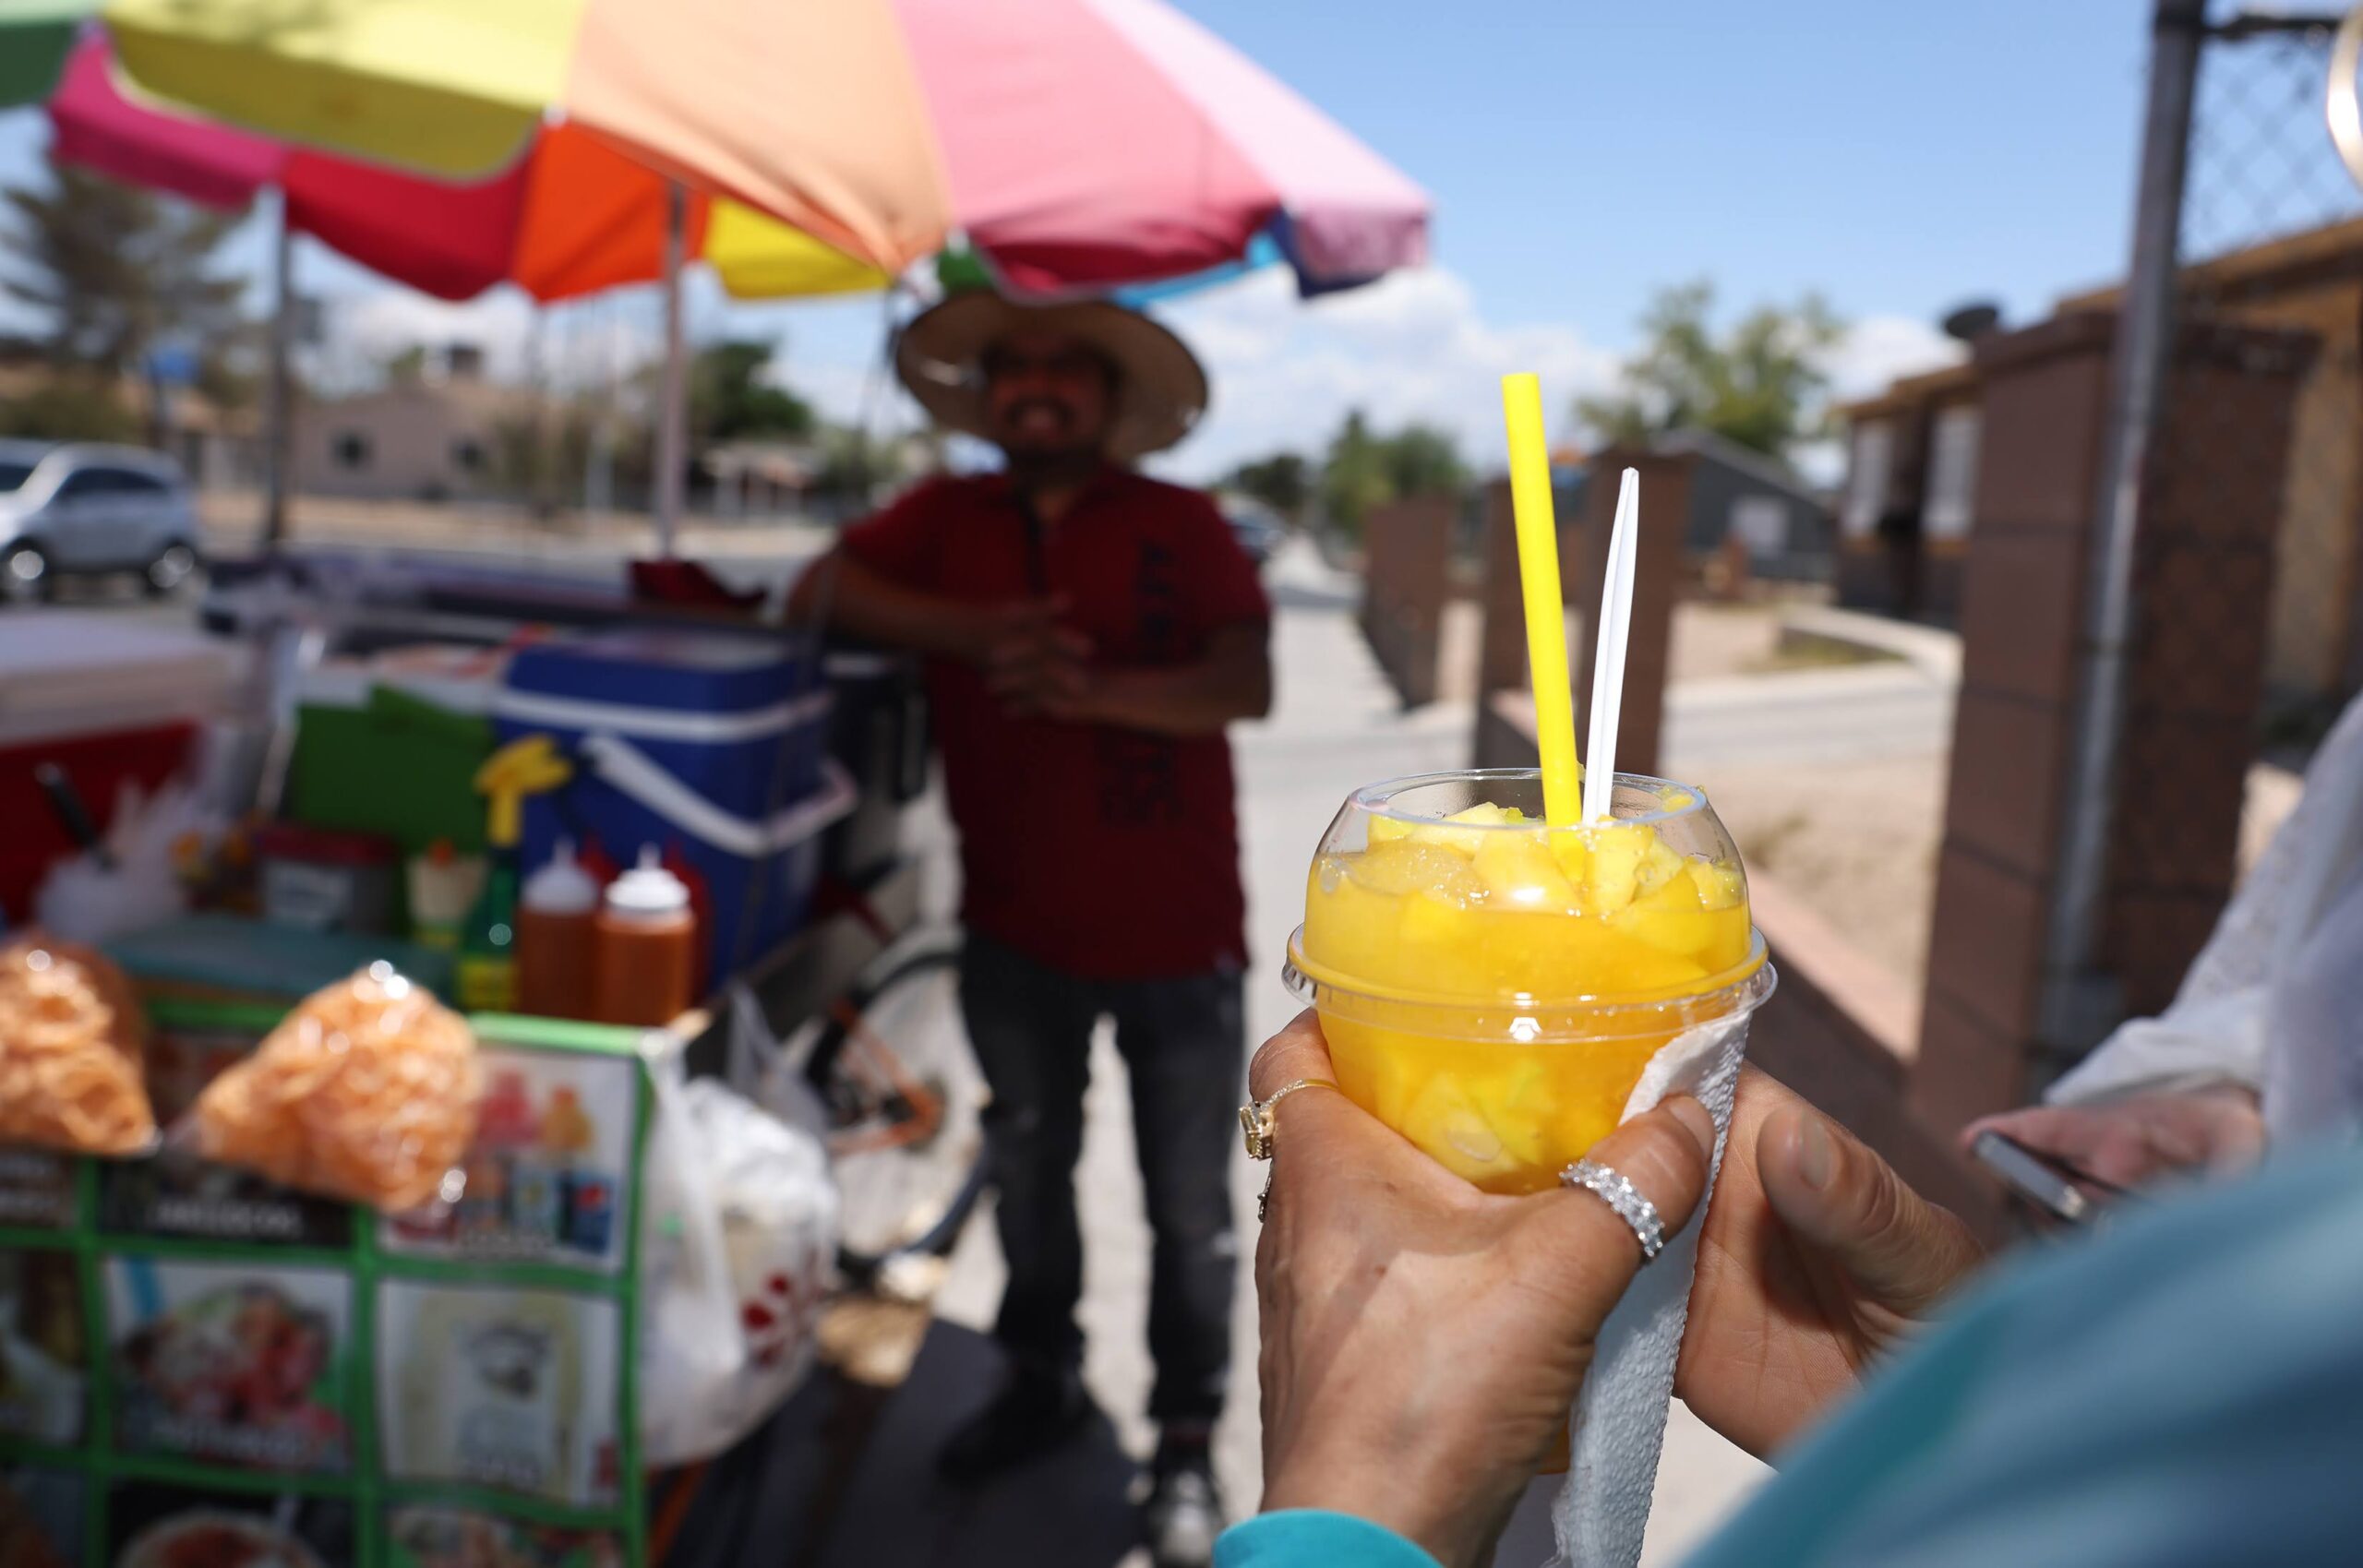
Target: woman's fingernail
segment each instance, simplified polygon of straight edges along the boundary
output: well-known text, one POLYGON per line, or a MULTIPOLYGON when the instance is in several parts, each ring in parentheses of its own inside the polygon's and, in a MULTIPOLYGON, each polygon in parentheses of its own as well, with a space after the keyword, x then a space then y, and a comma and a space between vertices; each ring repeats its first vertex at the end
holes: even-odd
POLYGON ((1808 1188, 1817 1191, 1827 1187, 1833 1174, 1834 1153, 1829 1134, 1817 1117, 1807 1115, 1803 1118, 1798 1138, 1798 1175, 1808 1188))
POLYGON ((1710 1116, 1698 1102, 1685 1095, 1676 1095, 1666 1103, 1671 1113, 1691 1136, 1703 1155, 1711 1159, 1715 1140, 1715 1128, 1710 1116))

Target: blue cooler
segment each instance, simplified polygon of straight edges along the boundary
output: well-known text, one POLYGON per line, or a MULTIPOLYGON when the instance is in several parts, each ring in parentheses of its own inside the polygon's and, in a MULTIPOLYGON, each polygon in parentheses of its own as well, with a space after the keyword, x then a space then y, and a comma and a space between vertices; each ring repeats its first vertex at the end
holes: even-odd
POLYGON ((560 836, 594 841, 620 867, 633 863, 645 844, 659 845, 668 865, 688 870, 709 936, 709 976, 716 981, 792 935, 805 920, 819 871, 822 832, 855 804, 851 783, 826 757, 830 696, 812 680, 810 664, 774 642, 694 631, 633 629, 574 634, 534 645, 514 653, 493 713, 501 743, 535 733, 553 736, 576 763, 576 778, 559 792, 526 801, 522 852, 527 873, 546 861, 560 836))

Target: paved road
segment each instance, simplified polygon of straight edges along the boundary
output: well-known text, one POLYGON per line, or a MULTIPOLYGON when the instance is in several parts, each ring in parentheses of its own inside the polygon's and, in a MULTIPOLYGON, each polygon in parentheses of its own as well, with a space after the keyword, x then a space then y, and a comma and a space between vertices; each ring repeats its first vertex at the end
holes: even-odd
MULTIPOLYGON (((1277 979, 1287 938, 1301 916, 1303 880, 1313 848, 1349 790, 1376 779, 1467 765, 1473 718, 1466 705, 1444 705, 1405 715, 1382 679, 1353 621, 1351 586, 1333 577, 1306 551, 1276 559, 1268 576, 1279 606, 1275 652, 1280 691, 1272 718, 1235 732, 1254 968, 1249 982, 1249 1025, 1253 1040, 1272 1033, 1298 1011, 1277 979)), ((1146 1454, 1154 1437, 1143 1416, 1151 1373, 1145 1345, 1148 1249, 1127 1114, 1122 1064, 1104 1038, 1097 1045, 1079 1186, 1087 1253, 1084 1323, 1089 1341, 1086 1377, 1134 1453, 1146 1454)), ((1648 1561, 1667 1563, 1755 1481, 1762 1467, 1676 1411, 1648 1561)), ((1251 1508, 1260 1490, 1252 1288, 1242 1271, 1232 1398, 1217 1441, 1218 1471, 1234 1512, 1251 1508)), ((988 1327, 1002 1275, 990 1224, 978 1224, 965 1240, 937 1306, 942 1316, 980 1328, 988 1327)), ((1241 1156, 1233 1167, 1242 1250, 1253 1252, 1253 1198, 1259 1174, 1241 1156)), ((1548 1550, 1503 1558, 1505 1564, 1541 1562, 1548 1550)))
POLYGON ((1674 773, 1740 764, 1827 765, 1938 752, 1949 746, 1956 684, 1951 680, 1901 662, 1693 682, 1675 688, 1669 695, 1663 747, 1665 768, 1674 773))

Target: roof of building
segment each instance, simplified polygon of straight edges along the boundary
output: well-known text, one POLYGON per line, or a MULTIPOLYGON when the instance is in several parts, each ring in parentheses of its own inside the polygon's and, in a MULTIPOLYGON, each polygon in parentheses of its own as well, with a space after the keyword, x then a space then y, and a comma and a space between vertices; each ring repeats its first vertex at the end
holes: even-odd
POLYGON ((317 414, 337 413, 349 417, 373 410, 429 402, 442 405, 467 419, 495 420, 530 413, 539 403, 534 389, 487 380, 470 374, 436 377, 394 377, 377 389, 339 397, 309 400, 306 412, 317 414))
POLYGON ((1873 396, 1833 406, 1832 413, 1842 419, 1856 421, 1889 413, 1916 404, 1938 401, 1951 393, 1970 388, 1975 384, 1976 373, 1973 365, 1965 359, 1960 363, 1894 380, 1886 389, 1873 396))
POLYGON ((717 478, 747 474, 768 483, 798 488, 810 485, 814 477, 815 464, 810 443, 750 439, 721 442, 704 449, 698 460, 706 472, 717 478))
MULTIPOLYGON (((2333 281, 2363 279, 2363 218, 2354 218, 2276 238, 2186 266, 2180 270, 2178 288, 2216 295, 2261 293, 2333 281)), ((2057 305, 2058 313, 2115 309, 2118 302, 2122 285, 2114 283, 2061 296, 2057 305)))
POLYGON ((1811 507, 1823 507, 1823 496, 1779 460, 1705 428, 1692 427, 1653 437, 1649 446, 1652 452, 1662 455, 1690 455, 1716 461, 1745 475, 1767 487, 1776 489, 1811 507))
MULTIPOLYGON (((2341 282, 2363 282, 2363 216, 2274 238, 2184 266, 2177 285, 2186 294, 2205 294, 2224 302, 2341 282)), ((1835 406, 1834 413, 1856 422, 1935 400, 1974 383, 1975 370, 1967 363, 1925 375, 1900 378, 1876 396, 1835 406)), ((2122 284, 2113 283, 2064 294, 2055 303, 2056 317, 2117 309, 2122 284)))

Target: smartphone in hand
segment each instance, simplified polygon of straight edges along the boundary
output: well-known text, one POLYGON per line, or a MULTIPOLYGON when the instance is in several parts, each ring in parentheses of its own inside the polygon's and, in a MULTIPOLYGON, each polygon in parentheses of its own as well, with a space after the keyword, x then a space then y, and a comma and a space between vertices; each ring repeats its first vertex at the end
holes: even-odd
POLYGON ((2064 1161, 2038 1152, 2004 1134, 1991 1130, 1980 1133, 1972 1145, 1971 1155, 2003 1183, 2012 1195, 2058 1223, 2084 1227, 2096 1221, 2109 1198, 2125 1196, 2125 1190, 2064 1161))

